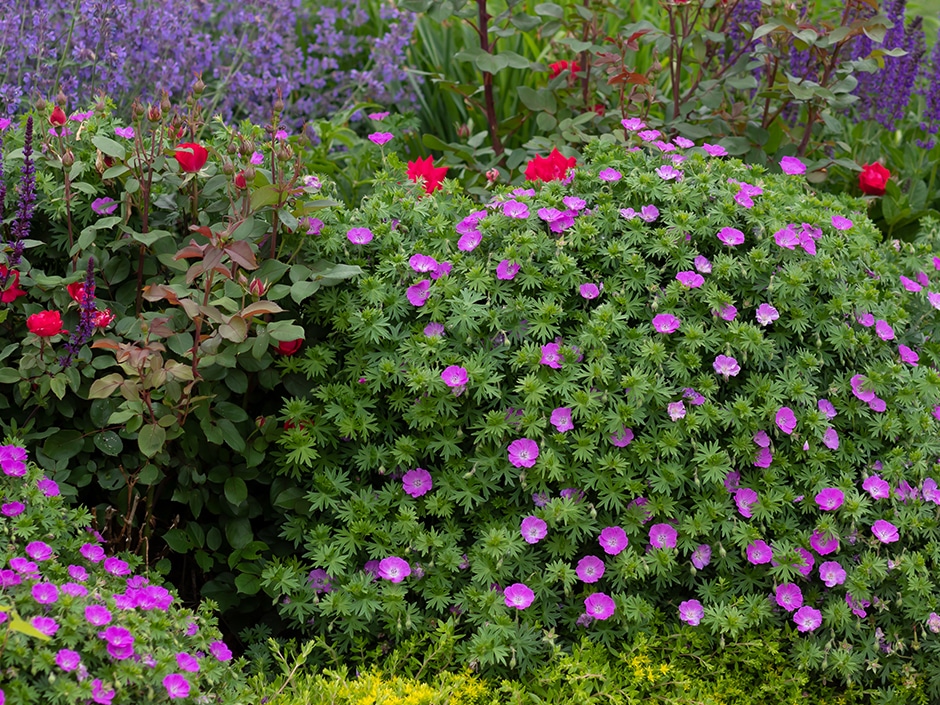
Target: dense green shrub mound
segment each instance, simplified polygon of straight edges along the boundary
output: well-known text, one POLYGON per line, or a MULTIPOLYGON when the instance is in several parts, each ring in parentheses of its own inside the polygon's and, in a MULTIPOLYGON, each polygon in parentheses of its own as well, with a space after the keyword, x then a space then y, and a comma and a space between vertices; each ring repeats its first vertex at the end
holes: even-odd
POLYGON ((263 582, 288 616, 341 651, 422 632, 447 619, 465 636, 459 648, 468 662, 532 667, 550 646, 582 639, 613 645, 661 620, 672 630, 698 630, 718 639, 769 626, 797 632, 796 662, 841 678, 887 684, 906 677, 940 690, 937 648, 938 495, 933 464, 940 453, 934 409, 940 398, 929 291, 938 277, 925 253, 901 258, 865 218, 863 201, 814 194, 799 175, 778 174, 689 148, 666 153, 630 134, 628 145, 595 141, 570 180, 531 184, 532 191, 499 192, 482 212, 447 190, 426 198, 420 188, 384 181, 358 211, 332 215, 316 245, 325 257, 359 263, 367 273, 352 287, 323 291, 308 309, 320 341, 291 363, 313 383, 310 396, 287 404, 284 471, 301 479, 302 489, 285 491, 274 500, 293 514, 283 533, 302 551, 302 559, 269 566, 263 582))
POLYGON ((174 591, 166 588, 157 576, 138 573, 139 557, 123 554, 107 557, 90 525, 91 517, 87 510, 66 505, 56 484, 32 464, 27 464, 24 448, 0 445, 0 664, 0 703, 22 705, 54 703, 147 704, 173 701, 242 704, 245 682, 230 649, 221 639, 213 613, 215 606, 207 600, 195 612, 182 606, 174 591))

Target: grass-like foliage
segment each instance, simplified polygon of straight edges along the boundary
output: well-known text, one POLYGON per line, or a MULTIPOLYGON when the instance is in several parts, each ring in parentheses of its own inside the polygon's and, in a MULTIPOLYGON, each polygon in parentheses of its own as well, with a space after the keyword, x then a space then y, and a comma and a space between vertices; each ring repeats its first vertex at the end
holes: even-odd
POLYGON ((884 685, 904 675, 940 693, 936 572, 938 566, 937 405, 940 399, 931 287, 938 288, 930 257, 882 243, 860 200, 812 193, 792 158, 771 170, 725 158, 713 146, 667 145, 627 120, 626 145, 612 138, 594 142, 566 181, 563 162, 554 157, 531 166, 533 188, 500 192, 480 211, 447 188, 428 197, 393 171, 356 212, 332 213, 317 242, 322 256, 360 264, 366 272, 353 287, 324 291, 309 307, 309 325, 320 341, 289 363, 312 382, 312 392, 285 405, 284 470, 303 482, 274 500, 293 515, 283 531, 303 556, 268 567, 262 584, 282 602, 280 611, 340 653, 397 640, 450 620, 462 637, 457 651, 467 663, 532 669, 553 643, 593 642, 613 646, 663 619, 673 631, 707 633, 714 646, 756 628, 792 631, 795 662, 833 677, 884 685))

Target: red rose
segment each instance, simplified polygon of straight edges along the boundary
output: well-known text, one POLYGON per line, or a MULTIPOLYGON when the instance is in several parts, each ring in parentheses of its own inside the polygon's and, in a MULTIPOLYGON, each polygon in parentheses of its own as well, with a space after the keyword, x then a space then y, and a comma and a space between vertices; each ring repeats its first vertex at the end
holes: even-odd
POLYGON ((569 62, 565 60, 562 60, 549 65, 550 73, 550 79, 556 78, 561 72, 570 68, 572 75, 580 71, 580 67, 577 62, 569 62))
POLYGON ((5 303, 11 303, 17 298, 26 294, 25 291, 19 288, 19 281, 20 273, 16 270, 12 270, 12 275, 7 274, 9 271, 6 265, 0 264, 0 281, 6 278, 7 282, 6 288, 0 294, 0 302, 5 303))
POLYGON ((31 315, 27 319, 27 326, 29 331, 41 337, 51 337, 59 334, 63 332, 61 315, 59 311, 46 311, 31 315))
POLYGON ((301 347, 303 343, 303 338, 290 341, 280 341, 277 346, 277 350, 281 355, 290 356, 295 354, 301 347))
POLYGON ((536 156, 528 163, 525 172, 526 179, 530 181, 551 181, 565 178, 568 169, 575 167, 576 161, 575 157, 565 158, 555 147, 548 157, 536 156))
POLYGON ((82 303, 84 296, 85 286, 83 282, 75 282, 67 285, 67 291, 72 299, 76 302, 80 304, 82 303))
POLYGON ((108 307, 102 311, 96 311, 93 315, 93 322, 96 328, 105 328, 111 324, 115 319, 114 313, 108 307))
POLYGON ((199 171, 205 164, 208 158, 208 152, 205 147, 194 143, 182 143, 177 146, 174 156, 183 171, 189 173, 194 173, 199 171))
POLYGON ((875 162, 875 163, 863 165, 861 173, 859 175, 859 188, 864 194, 878 196, 884 195, 887 182, 891 175, 889 170, 885 168, 882 164, 875 162))
POLYGON ((408 162, 407 176, 413 183, 419 183, 419 179, 423 179, 423 185, 427 194, 430 194, 441 187, 441 183, 446 174, 448 169, 446 166, 438 167, 433 167, 433 158, 429 155, 425 160, 418 158, 417 160, 408 162))
POLYGON ((51 125, 57 127, 65 125, 67 120, 66 115, 61 107, 56 106, 53 110, 49 117, 49 121, 51 125))
POLYGON ((234 184, 237 189, 242 190, 247 189, 247 182, 246 177, 244 171, 239 171, 234 178, 234 184))

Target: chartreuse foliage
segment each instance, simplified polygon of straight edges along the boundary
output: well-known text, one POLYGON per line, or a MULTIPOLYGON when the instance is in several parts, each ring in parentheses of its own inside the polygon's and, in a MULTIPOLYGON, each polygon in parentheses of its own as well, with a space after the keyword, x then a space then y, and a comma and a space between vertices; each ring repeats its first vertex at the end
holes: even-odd
POLYGON ((188 698, 179 702, 225 703, 231 705, 249 702, 242 695, 246 683, 239 673, 244 662, 235 660, 219 634, 212 601, 203 602, 195 612, 182 606, 174 590, 165 589, 157 576, 145 574, 139 557, 123 554, 107 558, 89 527, 91 516, 86 509, 71 507, 63 501, 56 484, 31 463, 22 463, 26 451, 13 446, 0 446, 0 631, 0 691, 9 705, 109 703, 166 703, 171 697, 188 698))
POLYGON ((427 198, 394 170, 358 210, 331 214, 316 245, 322 257, 358 263, 367 272, 351 286, 323 291, 307 308, 308 322, 320 339, 289 365, 309 378, 313 391, 284 406, 283 471, 301 483, 274 500, 292 516, 282 531, 300 555, 268 565, 261 583, 285 615, 339 654, 394 642, 450 622, 460 637, 456 651, 466 663, 533 670, 554 644, 591 642, 615 648, 660 620, 683 639, 693 630, 717 651, 722 641, 773 628, 789 636, 786 650, 799 666, 831 678, 889 689, 903 680, 940 695, 937 624, 938 518, 934 463, 940 452, 934 408, 940 401, 933 309, 928 303, 930 256, 924 249, 901 258, 865 217, 863 201, 812 193, 803 180, 687 148, 680 163, 627 132, 628 148, 614 139, 593 142, 569 182, 535 183, 532 191, 500 192, 482 212, 448 189, 427 198), (518 582, 531 588, 534 599, 525 609, 508 608, 503 590, 518 582), (606 527, 622 527, 630 543, 623 551, 602 549, 598 536, 606 527), (412 573, 398 583, 373 562, 394 556, 408 561, 412 573), (432 487, 406 487, 402 476, 418 467, 429 471, 432 487), (603 560, 605 573, 594 583, 578 564, 587 555, 603 560), (522 538, 522 521, 531 515, 545 523, 546 536, 522 538), (584 600, 598 592, 613 598, 613 614, 603 605, 589 616, 584 600), (901 273, 924 282, 916 294, 898 284, 901 273), (554 411, 570 409, 571 427, 551 420, 554 411), (528 460, 509 447, 528 438, 528 460), (889 496, 870 489, 878 479, 888 484, 889 496))

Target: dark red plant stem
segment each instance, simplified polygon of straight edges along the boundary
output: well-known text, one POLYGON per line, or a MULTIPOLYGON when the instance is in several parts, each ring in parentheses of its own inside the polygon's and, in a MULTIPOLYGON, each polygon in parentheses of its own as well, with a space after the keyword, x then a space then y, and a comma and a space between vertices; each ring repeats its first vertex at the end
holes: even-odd
MULTIPOLYGON (((484 97, 485 109, 493 150, 497 156, 502 156, 504 149, 499 137, 497 117, 493 92, 493 74, 483 70, 484 97)), ((486 0, 477 0, 478 8, 478 31, 481 49, 484 53, 491 54, 491 49, 488 34, 488 22, 491 17, 487 12, 486 0)))

